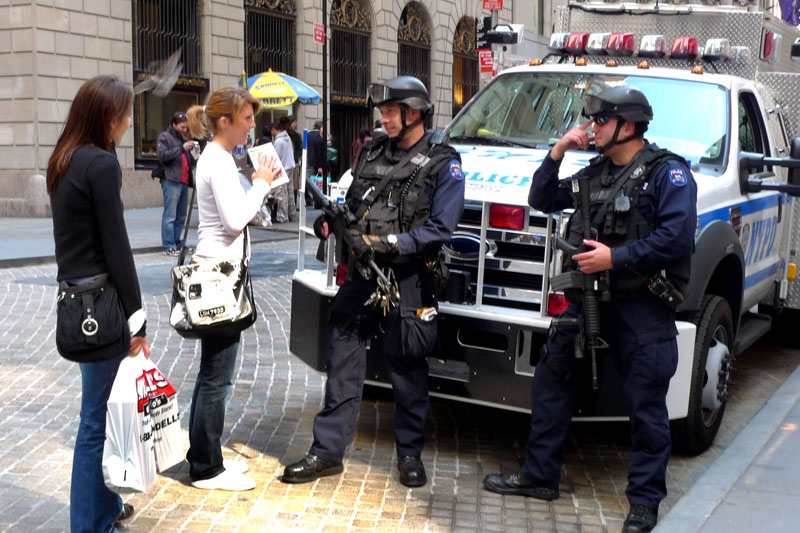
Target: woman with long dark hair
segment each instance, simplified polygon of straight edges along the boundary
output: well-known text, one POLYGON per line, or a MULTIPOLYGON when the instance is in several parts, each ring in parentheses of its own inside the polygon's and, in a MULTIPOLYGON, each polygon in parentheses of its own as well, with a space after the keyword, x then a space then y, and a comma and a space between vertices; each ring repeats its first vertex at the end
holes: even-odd
POLYGON ((70 526, 72 532, 110 532, 118 520, 129 517, 133 512, 132 506, 123 504, 120 497, 105 486, 102 471, 102 460, 106 422, 106 404, 121 361, 127 355, 134 356, 143 351, 148 358, 150 350, 145 335, 145 319, 138 280, 124 220, 121 197, 122 173, 114 151, 130 125, 133 96, 131 88, 113 76, 98 76, 84 83, 75 96, 62 132, 48 165, 46 178, 52 213, 59 286, 68 287, 92 283, 106 276, 116 289, 131 335, 128 350, 103 356, 101 361, 80 363, 82 393, 79 428, 74 450, 70 495, 70 526))
MULTIPOLYGON (((253 117, 260 109, 260 103, 244 89, 224 86, 210 95, 206 105, 207 124, 213 136, 198 160, 195 177, 199 218, 197 248, 191 260, 197 262, 241 258, 244 247, 244 232, 248 223, 260 209, 269 192, 276 173, 277 161, 273 158, 261 157, 259 168, 252 176, 252 187, 246 193, 240 185, 238 170, 232 154, 235 146, 246 144, 249 131, 255 125, 253 117)), ((201 338, 201 361, 193 394, 189 422, 190 447, 187 453, 193 487, 197 488, 241 491, 253 489, 256 481, 244 475, 249 466, 241 461, 223 460, 221 442, 227 399, 233 387, 233 379, 240 338, 240 333, 231 336, 208 335, 201 338)))

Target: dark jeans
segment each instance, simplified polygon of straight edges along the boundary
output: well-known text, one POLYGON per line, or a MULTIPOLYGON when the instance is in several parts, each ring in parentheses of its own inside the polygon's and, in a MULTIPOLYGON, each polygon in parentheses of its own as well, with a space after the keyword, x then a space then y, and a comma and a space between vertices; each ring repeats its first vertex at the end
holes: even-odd
POLYGON ((114 524, 122 509, 121 497, 107 488, 104 482, 102 470, 102 460, 105 438, 107 401, 123 355, 119 358, 95 363, 83 363, 79 365, 82 379, 82 391, 79 427, 74 449, 70 493, 70 528, 72 533, 93 532, 107 532, 112 530, 114 524))
POLYGON ((180 249, 182 246, 182 239, 186 218, 188 202, 188 185, 181 183, 170 181, 164 177, 161 181, 164 202, 164 208, 162 218, 162 228, 161 233, 162 245, 165 250, 170 249, 180 249))
POLYGON ((240 334, 233 337, 205 337, 201 339, 201 363, 193 393, 189 423, 190 448, 187 453, 187 460, 190 465, 190 476, 193 481, 212 478, 224 471, 221 444, 221 438, 227 401, 233 386, 233 377, 240 338, 240 334))

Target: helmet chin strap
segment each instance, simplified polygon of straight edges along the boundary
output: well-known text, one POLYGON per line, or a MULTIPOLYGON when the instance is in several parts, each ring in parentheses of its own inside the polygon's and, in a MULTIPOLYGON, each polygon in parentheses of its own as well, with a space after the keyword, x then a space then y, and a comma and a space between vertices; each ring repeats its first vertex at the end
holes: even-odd
POLYGON ((624 139, 620 140, 618 138, 621 128, 625 121, 618 117, 617 120, 617 125, 613 136, 611 141, 601 146, 596 144, 596 151, 601 154, 605 153, 608 149, 614 146, 626 143, 637 138, 637 135, 632 135, 624 139))
POLYGON ((410 124, 406 124, 406 110, 410 108, 405 104, 400 104, 401 112, 401 129, 397 135, 393 137, 390 137, 390 140, 396 141, 402 139, 410 128, 413 128, 422 123, 425 117, 421 114, 419 119, 410 124))

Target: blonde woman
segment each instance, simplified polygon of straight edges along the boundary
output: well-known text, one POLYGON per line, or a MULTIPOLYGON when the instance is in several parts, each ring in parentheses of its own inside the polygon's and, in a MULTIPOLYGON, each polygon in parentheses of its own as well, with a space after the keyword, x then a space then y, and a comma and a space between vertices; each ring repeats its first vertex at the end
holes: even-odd
MULTIPOLYGON (((193 261, 211 261, 242 256, 244 231, 248 223, 260 208, 269 191, 276 174, 276 162, 274 158, 262 158, 259 170, 252 175, 253 187, 246 193, 240 185, 237 168, 232 155, 235 146, 245 144, 250 130, 254 125, 254 117, 260 110, 260 103, 245 90, 233 87, 226 87, 213 92, 208 99, 205 110, 208 127, 213 136, 198 160, 195 178, 199 213, 198 241, 193 261)), ((240 338, 240 333, 233 336, 204 336, 201 340, 201 362, 193 394, 189 423, 190 447, 187 454, 193 487, 237 491, 249 490, 255 487, 255 480, 244 475, 248 468, 245 462, 222 460, 221 437, 227 400, 233 386, 233 378, 240 338)))

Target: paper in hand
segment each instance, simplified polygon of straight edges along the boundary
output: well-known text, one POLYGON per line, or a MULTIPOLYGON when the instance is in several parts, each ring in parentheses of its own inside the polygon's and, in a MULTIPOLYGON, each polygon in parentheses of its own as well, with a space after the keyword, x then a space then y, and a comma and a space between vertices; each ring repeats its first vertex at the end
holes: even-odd
POLYGON ((276 175, 271 185, 272 188, 288 183, 289 183, 289 178, 272 143, 261 144, 247 149, 251 161, 255 171, 258 171, 260 166, 259 158, 261 154, 265 155, 268 160, 272 156, 275 160, 276 164, 280 169, 276 175))

